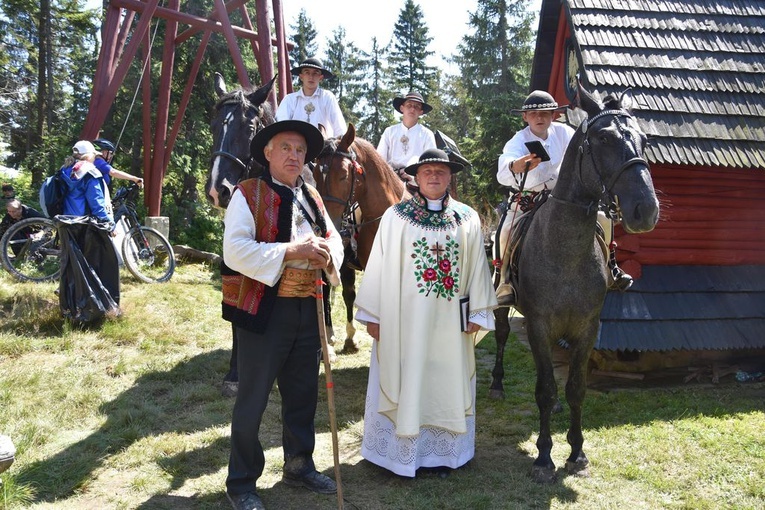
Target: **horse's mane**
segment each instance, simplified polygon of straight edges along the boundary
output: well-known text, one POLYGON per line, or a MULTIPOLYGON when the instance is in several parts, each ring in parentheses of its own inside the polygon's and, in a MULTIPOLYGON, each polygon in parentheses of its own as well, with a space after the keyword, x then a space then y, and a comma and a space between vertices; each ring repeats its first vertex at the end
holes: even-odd
POLYGON ((215 106, 215 110, 218 111, 226 105, 240 105, 243 118, 245 112, 251 109, 260 108, 259 115, 263 125, 269 125, 275 121, 273 109, 269 102, 265 101, 258 106, 250 101, 250 96, 254 96, 256 90, 235 89, 221 96, 215 106))

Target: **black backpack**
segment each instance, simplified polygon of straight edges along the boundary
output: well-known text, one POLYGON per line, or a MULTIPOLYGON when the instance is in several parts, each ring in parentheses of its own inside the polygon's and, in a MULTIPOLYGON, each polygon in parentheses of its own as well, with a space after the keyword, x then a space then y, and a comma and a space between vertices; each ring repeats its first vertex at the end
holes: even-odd
POLYGON ((66 190, 61 168, 51 176, 45 179, 40 189, 39 196, 39 201, 42 211, 48 218, 52 218, 56 215, 63 214, 64 206, 64 199, 66 194, 66 190))

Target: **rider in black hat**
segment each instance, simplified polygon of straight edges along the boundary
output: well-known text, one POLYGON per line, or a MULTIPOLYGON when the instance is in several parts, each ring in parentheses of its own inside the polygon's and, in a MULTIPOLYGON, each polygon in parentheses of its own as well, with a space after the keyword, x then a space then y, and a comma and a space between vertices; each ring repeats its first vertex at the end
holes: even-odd
MULTIPOLYGON (((499 228, 499 243, 495 243, 495 259, 501 263, 499 271, 500 280, 497 289, 497 295, 500 306, 511 306, 515 300, 514 292, 509 280, 510 251, 507 247, 513 227, 528 210, 526 204, 530 203, 538 193, 548 192, 554 188, 566 149, 574 133, 574 129, 567 125, 559 122, 553 122, 557 114, 565 110, 567 105, 560 106, 549 92, 535 90, 528 95, 521 109, 511 110, 522 115, 527 127, 515 134, 505 145, 498 162, 497 180, 501 184, 510 188, 508 206, 499 228), (538 142, 546 154, 537 154, 530 151, 526 144, 530 142, 538 142)), ((626 290, 632 283, 632 278, 617 266, 612 247, 611 261, 609 267, 613 280, 610 288, 618 290, 626 290)), ((610 243, 611 224, 604 215, 600 214, 599 219, 606 232, 606 244, 610 243)))
POLYGON ((419 118, 432 110, 432 106, 425 102, 421 94, 417 92, 409 92, 406 96, 394 98, 392 103, 395 110, 403 115, 400 123, 390 126, 384 131, 377 148, 378 152, 400 176, 405 182, 412 183, 414 178, 404 172, 404 168, 408 165, 427 149, 432 149, 437 147, 433 132, 419 122, 419 118))
POLYGON ((298 66, 292 68, 291 73, 299 78, 302 84, 300 89, 285 96, 279 105, 276 114, 277 121, 290 120, 299 120, 307 122, 315 126, 323 125, 326 131, 327 137, 333 137, 340 136, 346 132, 347 125, 337 100, 333 93, 320 87, 320 83, 325 79, 333 79, 333 74, 325 68, 320 60, 312 57, 305 60, 298 66))

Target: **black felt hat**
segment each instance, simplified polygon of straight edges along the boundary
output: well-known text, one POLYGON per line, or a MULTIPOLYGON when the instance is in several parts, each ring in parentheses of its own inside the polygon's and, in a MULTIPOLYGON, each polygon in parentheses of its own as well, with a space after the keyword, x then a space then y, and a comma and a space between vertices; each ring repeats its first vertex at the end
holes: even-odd
POLYGON ((291 73, 296 76, 300 74, 304 68, 308 68, 317 69, 321 71, 325 79, 330 79, 334 77, 333 73, 323 67, 323 63, 319 59, 311 57, 303 61, 300 65, 295 67, 291 69, 291 73))
POLYGON ((424 115, 431 111, 433 107, 425 102, 421 94, 414 92, 409 92, 406 96, 402 97, 397 97, 393 99, 392 103, 395 110, 402 113, 401 107, 405 101, 409 100, 421 103, 424 115))
POLYGON ((551 94, 540 90, 535 90, 528 95, 521 109, 513 109, 513 113, 521 113, 529 111, 562 111, 566 109, 568 105, 559 106, 551 94))
POLYGON ((269 141, 278 133, 287 132, 295 132, 301 134, 305 139, 307 148, 305 162, 309 162, 316 158, 323 148, 324 142, 323 136, 319 130, 311 124, 300 120, 286 120, 273 123, 267 126, 257 133, 250 144, 250 152, 253 159, 264 166, 268 166, 268 161, 265 156, 264 150, 269 141))
POLYGON ((443 150, 437 149, 428 149, 421 154, 419 161, 406 167, 404 171, 410 175, 415 176, 420 166, 429 163, 441 163, 447 165, 450 169, 452 174, 456 173, 462 170, 465 167, 460 163, 450 161, 447 155, 443 150))

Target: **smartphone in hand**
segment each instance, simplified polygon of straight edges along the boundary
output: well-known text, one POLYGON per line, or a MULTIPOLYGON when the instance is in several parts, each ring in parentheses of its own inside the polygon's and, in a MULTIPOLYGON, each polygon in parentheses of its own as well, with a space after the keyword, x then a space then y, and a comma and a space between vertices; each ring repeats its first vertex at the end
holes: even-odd
POLYGON ((550 157, 543 145, 540 141, 532 141, 528 142, 525 142, 525 144, 528 149, 530 153, 534 154, 541 159, 542 162, 549 161, 550 157))

